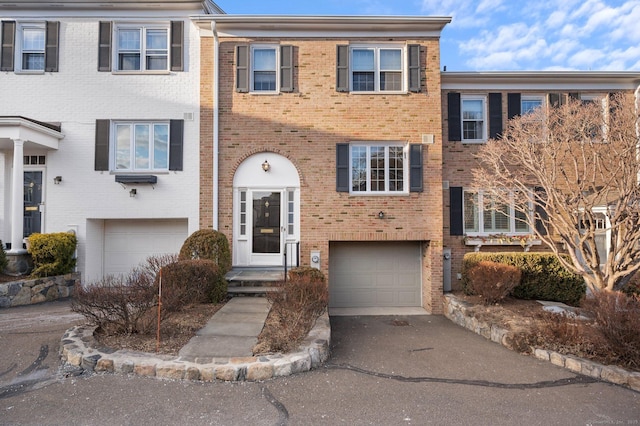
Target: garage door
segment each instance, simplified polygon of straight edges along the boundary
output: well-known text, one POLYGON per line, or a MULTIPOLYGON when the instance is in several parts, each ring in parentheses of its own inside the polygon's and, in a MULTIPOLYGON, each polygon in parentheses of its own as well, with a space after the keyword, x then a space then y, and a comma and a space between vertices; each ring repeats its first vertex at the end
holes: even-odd
POLYGON ((178 219, 174 220, 104 220, 104 274, 121 274, 129 272, 150 256, 173 253, 178 253, 183 243, 188 236, 188 227, 186 219, 178 219))
POLYGON ((362 243, 331 243, 329 251, 330 300, 328 305, 335 308, 358 307, 421 307, 421 252, 419 243, 390 242, 380 243, 360 242, 362 243))

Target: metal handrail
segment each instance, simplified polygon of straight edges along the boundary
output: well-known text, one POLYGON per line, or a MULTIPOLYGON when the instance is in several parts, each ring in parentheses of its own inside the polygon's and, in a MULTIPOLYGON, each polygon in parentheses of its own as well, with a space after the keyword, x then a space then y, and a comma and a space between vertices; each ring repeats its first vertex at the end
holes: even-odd
MULTIPOLYGON (((295 248, 295 268, 300 266, 300 241, 293 241, 291 242, 285 242, 284 251, 284 280, 286 283, 288 272, 288 267, 289 263, 288 259, 289 247, 295 248)), ((293 261, 293 257, 291 260, 293 261)))

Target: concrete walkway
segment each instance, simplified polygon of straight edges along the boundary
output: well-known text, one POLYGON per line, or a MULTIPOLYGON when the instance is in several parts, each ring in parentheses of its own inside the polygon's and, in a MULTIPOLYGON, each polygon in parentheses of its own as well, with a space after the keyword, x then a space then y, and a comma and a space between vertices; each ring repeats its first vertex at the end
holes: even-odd
POLYGON ((178 353, 181 358, 187 360, 194 360, 200 358, 253 357, 252 348, 257 342, 257 337, 262 329, 270 307, 267 299, 263 297, 234 297, 223 306, 208 322, 178 353))

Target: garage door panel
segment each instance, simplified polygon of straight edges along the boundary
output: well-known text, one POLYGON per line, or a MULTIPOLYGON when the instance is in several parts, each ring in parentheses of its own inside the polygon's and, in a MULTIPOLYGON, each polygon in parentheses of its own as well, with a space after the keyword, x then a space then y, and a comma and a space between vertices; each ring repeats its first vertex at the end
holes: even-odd
POLYGON ((419 243, 407 242, 383 242, 377 243, 355 242, 353 243, 334 243, 330 245, 329 265, 330 273, 330 307, 410 307, 421 306, 421 252, 419 243))

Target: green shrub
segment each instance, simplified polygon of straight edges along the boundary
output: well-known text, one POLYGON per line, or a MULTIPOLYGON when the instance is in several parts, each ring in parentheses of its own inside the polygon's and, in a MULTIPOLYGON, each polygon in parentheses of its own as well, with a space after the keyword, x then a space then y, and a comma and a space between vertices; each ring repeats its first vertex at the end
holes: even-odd
POLYGON ((504 252, 502 253, 468 253, 464 256, 462 272, 463 277, 462 282, 463 291, 467 294, 474 294, 469 284, 468 271, 479 262, 485 260, 511 265, 520 269, 522 273, 521 282, 512 292, 513 297, 524 299, 535 299, 562 302, 576 307, 585 295, 586 286, 582 278, 564 268, 553 253, 518 253, 504 252))
POLYGON ((162 275, 158 274, 156 278, 156 285, 159 284, 160 277, 162 277, 162 308, 171 311, 179 311, 184 305, 195 303, 219 303, 227 297, 227 283, 214 261, 203 259, 193 259, 191 260, 182 260, 168 265, 162 268, 162 275))
POLYGON ((486 304, 492 304, 504 300, 519 283, 522 275, 520 269, 514 266, 490 261, 481 261, 468 271, 468 276, 470 287, 474 293, 480 295, 486 304))
POLYGON ((635 295, 640 296, 640 272, 635 272, 629 280, 620 290, 624 293, 630 296, 635 295))
POLYGON ((29 253, 31 254, 34 264, 33 277, 41 277, 63 275, 72 272, 76 264, 76 260, 74 254, 78 240, 74 234, 65 232, 46 234, 34 233, 29 236, 29 253))
POLYGON ((310 267, 295 267, 288 271, 288 279, 299 279, 307 276, 311 280, 316 281, 320 281, 321 283, 325 283, 326 279, 322 271, 316 268, 310 267))
POLYGON ((8 265, 8 262, 2 241, 0 239, 0 273, 1 273, 5 270, 8 265))
POLYGON ((224 276, 231 268, 231 255, 227 238, 223 233, 214 230, 204 229, 195 232, 188 237, 183 244, 179 254, 179 260, 200 259, 207 259, 216 263, 218 271, 224 276))

